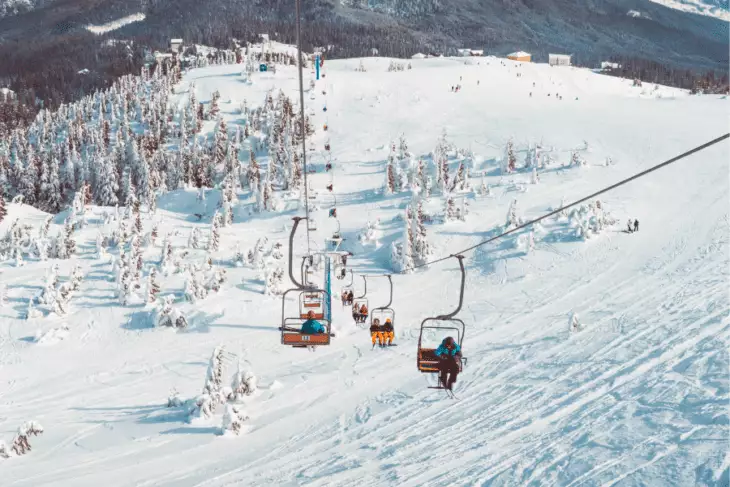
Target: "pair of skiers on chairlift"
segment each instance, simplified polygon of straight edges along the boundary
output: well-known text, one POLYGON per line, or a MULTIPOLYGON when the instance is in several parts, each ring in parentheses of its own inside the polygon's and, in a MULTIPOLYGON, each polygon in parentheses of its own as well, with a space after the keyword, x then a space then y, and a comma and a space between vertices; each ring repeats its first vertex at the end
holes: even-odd
POLYGON ((387 345, 391 347, 394 337, 394 330, 392 322, 390 318, 387 318, 384 325, 380 325, 380 319, 374 318, 370 328, 371 337, 373 346, 375 346, 377 340, 379 346, 383 347, 387 345))
POLYGON ((353 306, 353 318, 356 323, 364 323, 368 316, 368 307, 364 304, 358 307, 356 303, 353 306))

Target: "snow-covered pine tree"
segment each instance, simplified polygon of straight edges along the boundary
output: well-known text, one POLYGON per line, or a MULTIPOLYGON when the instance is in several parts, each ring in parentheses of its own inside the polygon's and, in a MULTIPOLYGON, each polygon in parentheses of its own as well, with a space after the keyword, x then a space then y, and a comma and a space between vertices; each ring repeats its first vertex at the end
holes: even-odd
POLYGON ((466 179, 465 168, 463 162, 459 162, 458 170, 452 182, 451 191, 464 190, 466 183, 466 179))
POLYGON ((234 265, 237 267, 241 267, 244 265, 245 261, 245 257, 242 250, 241 251, 240 242, 237 242, 236 245, 234 255, 234 265))
POLYGON ((264 269, 265 277, 265 284, 264 295, 281 295, 283 292, 283 288, 284 272, 282 268, 273 266, 271 266, 264 269))
POLYGON ((448 194, 445 200, 444 213, 444 217, 445 221, 452 221, 456 219, 456 209, 455 204, 453 198, 448 194))
POLYGON ((146 289, 147 293, 147 303, 151 304, 155 302, 160 291, 160 286, 157 280, 157 269, 153 266, 150 271, 147 277, 147 284, 146 289))
POLYGON ((257 378, 249 368, 244 368, 241 361, 239 359, 237 370, 233 377, 231 385, 232 393, 232 399, 236 401, 240 401, 246 396, 252 395, 257 389, 257 378))
POLYGON ((64 223, 64 227, 61 232, 61 234, 57 240, 58 241, 57 250, 57 257, 61 259, 67 259, 76 253, 76 243, 73 237, 73 225, 71 219, 67 218, 64 223))
POLYGON ((537 184, 539 183, 539 179, 536 166, 533 166, 532 169, 531 180, 531 184, 537 184))
POLYGON ((521 221, 517 215, 517 201, 515 198, 511 203, 508 212, 505 225, 506 230, 508 230, 519 225, 521 221))
POLYGON ((510 138, 507 143, 504 155, 502 159, 502 174, 509 173, 513 173, 516 169, 516 163, 517 159, 514 151, 513 140, 510 138))
POLYGON ((70 288, 72 292, 77 292, 80 288, 81 282, 83 281, 84 275, 81 269, 81 266, 77 264, 73 268, 69 283, 70 283, 70 288))
POLYGON ((23 424, 18 430, 12 442, 11 448, 15 454, 19 456, 31 451, 31 447, 29 443, 28 437, 33 436, 37 436, 43 433, 44 430, 41 424, 35 421, 30 421, 23 424))
POLYGON ((7 214, 6 202, 5 201, 2 192, 2 188, 0 188, 0 222, 2 222, 7 214))
POLYGON ((119 192, 118 176, 109 158, 104 156, 99 159, 95 168, 96 172, 96 189, 95 194, 97 198, 97 203, 102 206, 114 206, 118 204, 118 199, 117 195, 119 192))
POLYGON ((8 295, 8 291, 7 284, 3 283, 0 283, 0 307, 2 307, 6 306, 8 302, 7 299, 8 295))
MULTIPOLYGON (((218 90, 217 90, 212 93, 209 110, 207 120, 214 120, 218 117, 220 110, 218 103, 220 98, 220 94, 218 90)), ((202 103, 201 106, 202 109, 202 103)))
POLYGON ((159 305, 154 316, 155 317, 154 322, 155 326, 160 327, 185 328, 189 325, 186 318, 178 309, 173 306, 174 298, 172 295, 167 295, 159 305))
POLYGON ((221 345, 215 348, 210 360, 206 376, 206 381, 203 390, 203 394, 208 394, 212 400, 212 410, 214 411, 216 406, 227 399, 220 394, 223 385, 224 363, 225 347, 221 345))
POLYGON ((191 233, 188 240, 188 246, 189 248, 196 249, 200 248, 200 233, 198 228, 194 226, 191 230, 191 233))
POLYGON ((386 179, 384 189, 384 193, 389 195, 395 193, 397 189, 396 186, 397 182, 396 181, 395 166, 394 155, 392 151, 388 157, 386 164, 386 179))
POLYGON ((213 217, 209 242, 208 245, 208 251, 218 251, 220 247, 220 225, 221 225, 219 212, 218 214, 217 210, 213 217))
POLYGON ((223 164, 226 159, 226 157, 228 150, 229 141, 226 122, 222 117, 218 116, 218 119, 214 133, 214 148, 212 164, 216 166, 223 164))
POLYGON ((238 435, 241 431, 243 422, 250 418, 248 416, 243 410, 236 406, 229 404, 227 404, 222 420, 222 424, 221 428, 223 434, 229 434, 238 435))

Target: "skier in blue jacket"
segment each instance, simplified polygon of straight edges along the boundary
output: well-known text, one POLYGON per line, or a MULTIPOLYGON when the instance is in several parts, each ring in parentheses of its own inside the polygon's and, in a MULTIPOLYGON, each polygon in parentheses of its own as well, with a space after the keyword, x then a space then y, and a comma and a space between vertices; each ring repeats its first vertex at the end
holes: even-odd
POLYGON ((442 342, 440 346, 436 349, 435 354, 440 360, 440 379, 441 383, 446 389, 451 390, 459 372, 459 366, 462 356, 460 347, 452 337, 446 337, 442 342))
POLYGON ((326 331, 325 327, 320 323, 314 319, 314 312, 310 310, 307 314, 307 320, 303 324, 300 333, 305 334, 310 334, 325 333, 326 331))

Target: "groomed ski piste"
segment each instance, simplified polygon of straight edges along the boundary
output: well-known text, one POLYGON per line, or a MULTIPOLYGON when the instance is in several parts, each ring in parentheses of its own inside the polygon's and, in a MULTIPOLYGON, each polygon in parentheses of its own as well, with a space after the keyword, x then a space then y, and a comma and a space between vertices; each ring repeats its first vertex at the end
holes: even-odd
MULTIPOLYGON (((0 439, 9 444, 18 426, 30 420, 42 423, 44 434, 30 439, 32 452, 0 460, 0 483, 3 487, 76 486, 586 486, 727 486, 729 481, 728 300, 728 166, 730 147, 726 141, 599 197, 602 207, 618 222, 583 240, 568 217, 550 218, 534 233, 531 247, 527 230, 465 253, 466 291, 460 318, 467 324, 462 350, 469 362, 453 388, 457 401, 432 388, 436 379, 416 369, 416 346, 421 320, 451 311, 457 304, 460 275, 455 258, 394 277, 395 348, 373 348, 368 330, 355 327, 349 308, 338 303, 339 288, 350 281, 333 279, 333 344, 310 351, 280 345, 281 298, 266 294, 257 269, 231 265, 237 243, 245 254, 262 236, 282 244, 284 273, 292 218, 305 213, 293 200, 283 212, 253 212, 250 191, 238 191, 233 224, 221 230, 221 246, 211 257, 228 273, 224 288, 193 304, 183 301, 184 275, 159 275, 162 297, 173 293, 190 326, 181 330, 153 327, 148 305, 120 305, 110 262, 96 257, 95 240, 108 208, 88 207, 86 227, 76 232, 77 256, 58 262, 62 281, 78 263, 85 276, 65 318, 53 315, 24 319, 29 301, 43 289, 49 262, 0 263, 0 281, 8 286, 7 305, 0 308, 0 439), (239 402, 247 415, 239 435, 221 435, 222 406, 209 418, 190 421, 185 406, 167 407, 172 388, 183 402, 200 395, 212 351, 225 345, 226 385, 240 358, 258 379, 258 391, 239 402), (625 232, 629 218, 641 221, 638 233, 625 232), (580 329, 568 326, 574 314, 580 329)), ((332 180, 344 250, 350 250, 356 296, 363 291, 359 274, 392 274, 391 243, 403 241, 405 209, 412 196, 410 190, 384 196, 385 167, 391 145, 403 133, 415 160, 428 158, 445 130, 447 143, 475 153, 471 184, 465 221, 438 221, 445 203, 437 189, 423 207, 433 220, 426 225, 433 258, 447 256, 501 232, 513 199, 520 219, 530 220, 721 135, 727 129, 728 101, 721 96, 692 96, 676 89, 602 76, 585 69, 516 63, 496 58, 366 59, 325 60, 322 77, 304 97, 315 130, 307 162, 319 170, 307 178, 318 195, 310 246, 320 250, 336 228, 328 214, 333 199, 325 188, 332 180), (537 185, 522 167, 528 145, 539 142, 555 161, 539 171, 537 185), (519 170, 502 176, 499 160, 512 137, 519 170), (377 243, 358 240, 368 221, 378 221, 377 243), (333 174, 324 171, 324 144, 330 140, 333 174), (412 69, 388 72, 391 62, 410 64, 412 69), (572 151, 587 163, 570 167, 572 151), (479 195, 482 174, 491 195, 479 195)), ((185 104, 193 81, 197 99, 206 103, 218 89, 221 111, 230 128, 241 122, 240 101, 255 109, 274 88, 299 101, 297 68, 289 66, 241 80, 242 65, 220 65, 186 71, 171 103, 185 104)), ((208 189, 203 204, 192 189, 171 191, 157 198, 160 241, 168 234, 176 251, 185 249, 193 226, 206 238, 221 191, 208 189)), ((10 204, 0 234, 17 218, 37 228, 47 215, 26 205, 10 204)), ((367 285, 371 309, 388 301, 387 279, 370 278, 367 285)), ((295 273, 306 250, 304 223, 296 238, 295 273)), ((160 262, 160 242, 144 250, 145 267, 160 262)), ((191 249, 187 259, 202 262, 206 251, 191 249)), ((53 229, 61 228, 67 212, 53 218, 53 229)), ((452 178, 458 164, 450 150, 452 178)), ((314 75, 306 68, 305 89, 314 75)))

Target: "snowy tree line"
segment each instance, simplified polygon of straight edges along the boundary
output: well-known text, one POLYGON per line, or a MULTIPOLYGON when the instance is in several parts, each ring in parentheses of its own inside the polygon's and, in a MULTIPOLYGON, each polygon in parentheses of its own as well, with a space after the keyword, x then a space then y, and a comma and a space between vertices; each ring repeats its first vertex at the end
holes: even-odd
MULTIPOLYGON (((187 103, 180 111, 168 105, 169 96, 182 74, 180 63, 175 60, 165 74, 159 68, 152 73, 144 66, 140 76, 125 76, 109 88, 70 105, 61 105, 57 111, 42 110, 30 125, 0 136, 0 194, 7 198, 22 196, 23 202, 54 214, 67 206, 77 192, 83 190, 86 204, 97 204, 102 206, 131 205, 135 199, 148 208, 154 208, 159 193, 184 187, 220 187, 226 190, 226 202, 231 205, 236 189, 248 186, 255 197, 257 210, 268 211, 278 208, 274 191, 299 191, 303 178, 298 147, 302 137, 299 118, 290 99, 281 92, 268 94, 263 105, 255 109, 249 108, 245 100, 239 108, 247 122, 231 131, 220 114, 220 93, 214 92, 207 107, 197 100, 194 85, 189 91, 187 103), (269 151, 270 162, 266 171, 262 170, 255 158, 263 151, 269 151), (200 135, 206 121, 216 122, 212 140, 200 135)), ((231 207, 223 207, 225 225, 232 223, 231 207)), ((306 119, 306 135, 313 134, 312 124, 306 119)))

